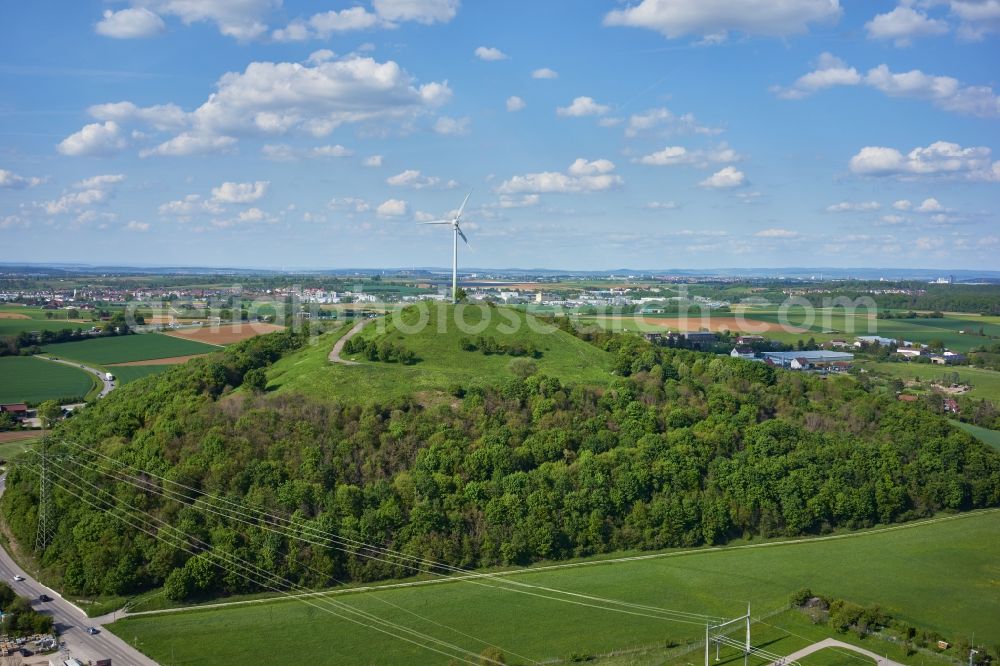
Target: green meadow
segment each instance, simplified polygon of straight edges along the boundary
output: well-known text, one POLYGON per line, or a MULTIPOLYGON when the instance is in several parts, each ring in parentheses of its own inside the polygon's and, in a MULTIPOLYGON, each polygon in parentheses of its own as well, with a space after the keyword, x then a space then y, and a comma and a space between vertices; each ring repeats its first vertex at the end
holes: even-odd
POLYGON ((957 376, 960 383, 965 383, 971 386, 969 396, 982 399, 987 399, 1000 403, 1000 372, 986 369, 963 366, 944 366, 924 363, 902 362, 879 362, 863 361, 858 363, 856 367, 905 381, 917 380, 928 383, 937 380, 950 382, 952 377, 957 376))
POLYGON ((606 384, 611 378, 611 355, 571 335, 547 325, 531 316, 513 309, 429 304, 425 324, 411 312, 395 322, 392 317, 370 321, 359 337, 401 345, 416 354, 417 362, 412 365, 369 361, 345 355, 359 364, 350 366, 329 363, 328 355, 334 344, 349 328, 345 327, 318 338, 316 344, 280 359, 268 371, 271 389, 283 391, 296 391, 316 395, 346 394, 371 400, 425 393, 440 394, 456 384, 467 386, 511 375, 510 366, 516 359, 508 355, 461 350, 463 337, 473 341, 480 336, 489 336, 504 344, 531 344, 542 354, 531 360, 539 371, 573 384, 606 384), (456 316, 463 317, 464 326, 456 325, 456 316))
MULTIPOLYGON (((736 618, 751 604, 755 616, 784 608, 791 592, 807 586, 817 593, 865 604, 879 604, 889 613, 924 630, 938 631, 952 641, 975 634, 977 642, 993 645, 1000 636, 1000 562, 994 548, 1000 529, 1000 510, 988 511, 830 537, 670 552, 623 561, 593 561, 566 567, 537 567, 509 577, 511 581, 549 588, 528 588, 497 583, 452 582, 336 595, 336 601, 479 653, 489 643, 503 647, 509 663, 563 659, 576 655, 598 655, 629 648, 695 641, 704 635, 704 625, 608 611, 601 602, 555 593, 553 589, 694 613, 736 618)), ((312 606, 292 599, 269 603, 131 617, 108 628, 162 663, 233 665, 251 663, 280 651, 282 663, 370 664, 377 644, 379 664, 447 664, 448 658, 343 619, 344 611, 321 599, 312 606)), ((755 626, 755 642, 786 653, 832 633, 822 627, 812 629, 787 612, 755 626), (785 639, 797 632, 799 641, 785 639)), ((696 663, 700 656, 696 651, 679 661, 696 663)), ((920 664, 923 659, 904 659, 892 650, 895 659, 920 664)), ((890 650, 878 642, 871 649, 883 653, 890 650)), ((810 663, 831 663, 820 657, 810 663)), ((609 659, 611 663, 641 663, 609 659)))
POLYGON ((96 378, 81 369, 28 356, 0 357, 0 403, 23 402, 35 403, 50 399, 71 398, 83 398, 96 384, 96 378))
POLYGON ((954 425, 980 440, 988 446, 1000 451, 1000 431, 993 430, 955 420, 950 420, 954 425))
POLYGON ((173 365, 143 365, 141 366, 115 366, 108 368, 122 385, 129 383, 148 376, 160 374, 173 367, 173 365))

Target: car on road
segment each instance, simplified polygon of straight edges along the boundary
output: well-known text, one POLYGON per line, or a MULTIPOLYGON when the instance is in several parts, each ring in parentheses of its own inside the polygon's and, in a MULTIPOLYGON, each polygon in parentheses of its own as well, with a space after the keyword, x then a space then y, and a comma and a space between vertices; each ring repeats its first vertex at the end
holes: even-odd
POLYGON ((41 602, 51 602, 52 598, 46 594, 41 594, 39 598, 40 603, 41 602))
POLYGON ((19 575, 14 575, 13 580, 13 581, 18 582, 24 581, 25 579, 23 576, 19 575))
POLYGON ((98 629, 94 627, 90 626, 92 627, 87 627, 86 630, 87 634, 91 635, 95 635, 99 633, 100 633, 98 629))

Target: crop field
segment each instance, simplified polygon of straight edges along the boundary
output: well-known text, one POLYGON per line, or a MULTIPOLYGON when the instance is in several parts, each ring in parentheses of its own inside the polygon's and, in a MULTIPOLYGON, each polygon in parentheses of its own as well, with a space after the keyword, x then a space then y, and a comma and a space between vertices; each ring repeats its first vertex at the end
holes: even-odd
POLYGON ((151 375, 159 374, 175 366, 163 364, 161 365, 139 365, 109 366, 109 369, 118 380, 121 385, 126 384, 151 375))
MULTIPOLYGON (((818 309, 811 317, 800 308, 791 308, 784 320, 793 325, 807 327, 819 342, 836 337, 849 338, 859 335, 878 335, 891 338, 902 338, 910 341, 926 344, 933 340, 940 340, 950 349, 963 352, 990 342, 990 336, 1000 336, 1000 318, 966 314, 949 314, 942 318, 892 319, 877 319, 862 309, 850 316, 842 309, 818 309)), ((747 319, 780 324, 782 317, 777 311, 763 311, 747 310, 743 315, 747 319)))
POLYGON ((86 340, 46 345, 42 348, 45 353, 58 357, 93 363, 101 365, 170 357, 208 353, 217 351, 218 347, 194 341, 154 333, 123 336, 103 337, 86 340))
MULTIPOLYGON (((1000 526, 1000 510, 991 510, 859 533, 800 540, 670 552, 654 556, 530 570, 511 576, 512 581, 551 589, 526 588, 490 582, 486 584, 455 582, 337 595, 337 601, 480 653, 486 642, 503 647, 509 663, 604 654, 617 649, 663 644, 667 639, 682 644, 705 635, 701 622, 685 623, 608 611, 602 603, 552 592, 558 590, 695 613, 736 618, 750 601, 756 615, 784 607, 791 592, 809 586, 814 592, 866 604, 877 603, 895 617, 955 639, 975 633, 977 640, 992 645, 1000 634, 1000 574, 994 545, 1000 526)), ((319 599, 314 607, 294 600, 269 603, 127 618, 108 627, 162 663, 235 665, 252 662, 280 647, 285 663, 371 664, 374 645, 378 645, 378 664, 448 663, 448 659, 330 614, 332 607, 319 599)), ((789 632, 803 634, 804 625, 786 613, 755 627, 755 635, 766 637, 774 627, 782 627, 767 648, 788 653, 815 639, 803 635, 800 642, 782 640, 789 632)), ((884 654, 889 648, 878 643, 868 648, 884 654)), ((699 659, 690 653, 683 662, 699 659)))
POLYGON ((530 359, 540 371, 559 378, 567 383, 604 385, 611 379, 611 355, 562 331, 553 329, 531 318, 530 326, 526 315, 510 309, 504 311, 520 322, 515 333, 506 334, 505 321, 494 309, 488 322, 483 319, 482 309, 474 305, 465 310, 465 320, 470 327, 469 332, 460 331, 452 318, 455 308, 431 306, 427 325, 414 334, 405 333, 390 323, 372 320, 359 337, 376 338, 403 346, 416 354, 418 362, 412 365, 368 361, 355 357, 359 364, 351 366, 331 364, 327 357, 335 341, 349 329, 345 327, 319 338, 317 344, 278 360, 268 371, 270 383, 279 390, 292 390, 317 395, 349 395, 369 400, 424 393, 440 394, 456 383, 466 386, 482 382, 483 378, 511 376, 509 368, 515 357, 500 354, 486 355, 477 351, 462 351, 461 338, 476 339, 479 335, 492 336, 504 344, 531 343, 542 353, 540 358, 530 359), (553 332, 538 332, 542 327, 553 332), (385 325, 385 333, 378 332, 385 325))
POLYGON ((986 369, 961 366, 943 366, 923 363, 901 362, 874 362, 865 361, 857 363, 857 367, 873 371, 905 381, 917 380, 928 383, 935 380, 947 380, 957 375, 960 383, 965 383, 971 386, 971 390, 967 395, 1000 403, 1000 372, 986 369))
POLYGON ((0 305, 0 335, 16 335, 24 331, 31 332, 46 330, 60 330, 68 328, 90 328, 94 323, 78 319, 67 319, 67 310, 44 310, 40 308, 9 305, 0 305))
POLYGON ((22 402, 23 401, 36 403, 44 400, 84 396, 94 387, 96 380, 92 375, 80 369, 27 356, 0 357, 0 403, 22 402))
POLYGON ((167 332, 169 336, 187 340, 191 340, 214 345, 226 345, 260 335, 285 330, 284 326, 272 324, 251 322, 238 325, 226 324, 218 326, 209 326, 193 329, 186 329, 167 332))
POLYGON ((980 440, 985 444, 999 451, 1000 451, 1000 431, 993 430, 974 425, 961 422, 956 420, 950 421, 957 427, 961 429, 980 440))

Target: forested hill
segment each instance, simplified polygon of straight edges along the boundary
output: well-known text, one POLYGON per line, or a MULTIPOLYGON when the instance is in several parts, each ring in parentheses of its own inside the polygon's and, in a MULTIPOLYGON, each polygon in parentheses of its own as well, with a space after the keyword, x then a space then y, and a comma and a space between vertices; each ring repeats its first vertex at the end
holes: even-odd
MULTIPOLYGON (((41 563, 71 593, 128 593, 166 584, 168 597, 180 598, 252 591, 247 579, 215 568, 206 554, 191 556, 208 544, 310 587, 410 574, 403 566, 366 557, 370 552, 306 543, 205 510, 205 500, 164 500, 160 476, 282 516, 340 539, 386 546, 411 555, 467 568, 636 548, 647 549, 725 542, 733 537, 812 534, 917 518, 943 509, 962 510, 1000 504, 1000 456, 938 417, 884 395, 868 393, 849 377, 816 378, 740 360, 650 346, 633 336, 602 339, 623 374, 608 390, 565 386, 556 377, 497 377, 494 387, 470 387, 464 397, 429 409, 405 397, 380 406, 282 393, 232 392, 245 376, 304 343, 291 332, 251 339, 217 355, 123 387, 60 428, 66 443, 52 447, 56 531, 41 563), (87 487, 114 495, 115 510, 88 496, 87 487), (148 519, 145 531, 121 523, 119 512, 148 519), (165 533, 168 524, 188 535, 183 542, 165 533), (125 475, 113 460, 132 466, 125 475)), ((22 544, 35 543, 37 477, 28 465, 13 468, 2 503, 3 517, 22 544)))

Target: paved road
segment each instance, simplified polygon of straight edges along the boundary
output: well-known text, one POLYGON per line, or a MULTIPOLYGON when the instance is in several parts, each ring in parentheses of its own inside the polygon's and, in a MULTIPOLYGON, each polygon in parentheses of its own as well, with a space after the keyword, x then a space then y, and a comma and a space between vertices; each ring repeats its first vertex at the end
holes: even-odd
POLYGON ((358 363, 341 357, 341 353, 347 341, 359 333, 368 322, 364 320, 354 325, 353 328, 337 341, 334 346, 328 357, 331 362, 346 365, 358 365, 358 363))
MULTIPOLYGON (((65 650, 71 656, 84 662, 111 657, 113 666, 157 666, 156 662, 150 659, 107 630, 102 629, 103 623, 113 620, 108 616, 88 619, 81 609, 65 600, 55 591, 35 580, 16 564, 5 549, 0 548, 0 579, 7 581, 18 595, 27 597, 32 600, 32 606, 38 611, 52 615, 65 650), (100 633, 88 636, 85 629, 90 626, 97 628, 100 633), (40 594, 46 594, 53 599, 49 602, 39 602, 40 594), (25 580, 14 582, 14 575, 24 576, 25 580)), ((5 490, 6 474, 0 476, 0 495, 5 490)))
POLYGON ((105 373, 94 368, 75 362, 50 357, 42 355, 36 355, 36 357, 47 361, 59 363, 73 367, 77 367, 97 376, 102 383, 102 390, 97 398, 103 398, 116 388, 118 384, 113 380, 108 380, 105 373))
POLYGON ((849 650, 869 657, 874 660, 878 666, 904 666, 904 665, 886 658, 871 651, 831 638, 823 640, 806 647, 787 656, 779 662, 772 662, 771 666, 780 666, 784 664, 788 664, 820 650, 832 648, 837 648, 849 650))

